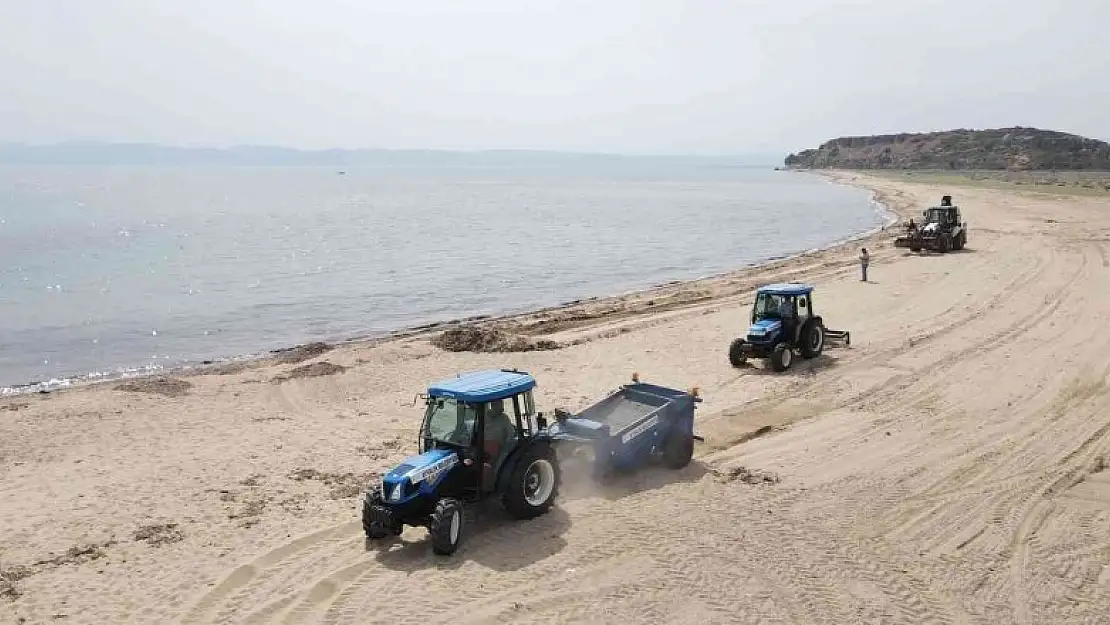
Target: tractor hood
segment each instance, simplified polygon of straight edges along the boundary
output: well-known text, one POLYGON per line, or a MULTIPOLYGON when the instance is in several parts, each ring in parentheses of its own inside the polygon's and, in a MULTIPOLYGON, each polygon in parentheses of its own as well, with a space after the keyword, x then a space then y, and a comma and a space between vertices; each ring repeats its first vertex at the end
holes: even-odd
POLYGON ((414 485, 426 480, 432 483, 437 482, 439 477, 459 463, 459 456, 455 451, 444 449, 434 449, 405 459, 382 478, 387 483, 396 483, 406 479, 414 485))
POLYGON ((780 320, 774 319, 762 319, 751 325, 748 331, 749 336, 758 337, 771 336, 778 332, 781 328, 782 324, 780 320))

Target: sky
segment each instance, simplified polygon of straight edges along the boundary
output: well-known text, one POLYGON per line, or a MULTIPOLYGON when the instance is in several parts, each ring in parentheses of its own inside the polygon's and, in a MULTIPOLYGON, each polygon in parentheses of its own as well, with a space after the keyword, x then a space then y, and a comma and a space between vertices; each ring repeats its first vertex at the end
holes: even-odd
POLYGON ((89 0, 0 0, 0 142, 119 141, 201 146, 259 144, 306 148, 534 149, 645 154, 727 154, 798 151, 837 136, 1024 125, 1110 139, 1110 3, 1105 0, 762 0, 89 0))

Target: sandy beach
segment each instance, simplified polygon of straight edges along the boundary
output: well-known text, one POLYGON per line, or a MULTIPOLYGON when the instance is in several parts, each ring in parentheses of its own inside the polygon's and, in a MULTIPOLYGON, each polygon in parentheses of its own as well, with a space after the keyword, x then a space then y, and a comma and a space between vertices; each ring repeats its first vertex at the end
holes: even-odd
POLYGON ((971 223, 967 250, 943 255, 916 255, 891 247, 894 232, 756 269, 487 323, 507 341, 555 343, 556 349, 501 353, 450 352, 433 345, 438 327, 387 341, 291 351, 265 362, 215 367, 183 375, 0 399, 0 623, 770 623, 1110 623, 1110 471, 1110 336, 1102 332, 1110 302, 1110 198, 939 186, 839 172, 836 180, 871 188, 895 213, 911 217, 949 193, 971 223), (684 471, 649 470, 602 488, 566 493, 549 515, 517 523, 491 512, 452 559, 431 555, 423 530, 407 529, 402 545, 367 547, 359 521, 359 493, 374 476, 414 451, 421 409, 413 400, 432 381, 471 369, 510 366, 536 374, 538 409, 578 409, 639 373, 643 380, 701 392, 695 429, 706 439, 684 471), (814 305, 830 327, 852 331, 852 345, 775 375, 761 363, 733 369, 726 360, 729 341, 745 330, 754 287, 790 279, 816 284, 814 305), (859 281, 858 246, 871 250, 870 283, 859 281))

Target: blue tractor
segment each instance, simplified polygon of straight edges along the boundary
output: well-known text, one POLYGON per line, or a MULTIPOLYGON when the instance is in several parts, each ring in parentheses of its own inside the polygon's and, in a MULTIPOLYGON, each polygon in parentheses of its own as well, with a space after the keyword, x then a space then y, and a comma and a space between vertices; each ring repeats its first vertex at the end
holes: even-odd
POLYGON ((822 354, 827 342, 850 345, 850 332, 826 329, 822 317, 815 313, 812 299, 813 285, 797 283, 780 283, 767 285, 758 288, 751 313, 750 324, 746 337, 734 338, 729 349, 729 361, 734 366, 742 366, 749 357, 769 359, 772 369, 777 372, 785 371, 792 366, 796 350, 803 358, 812 359, 822 354))
POLYGON ((545 418, 535 413, 533 391, 537 381, 528 373, 512 370, 490 370, 465 374, 431 385, 427 392, 425 413, 420 432, 418 454, 405 459, 366 491, 362 513, 363 529, 370 540, 401 534, 405 524, 428 528, 433 552, 440 555, 451 555, 458 549, 463 532, 463 504, 498 496, 510 515, 523 520, 545 514, 552 506, 560 484, 560 471, 552 436, 548 433, 545 418))

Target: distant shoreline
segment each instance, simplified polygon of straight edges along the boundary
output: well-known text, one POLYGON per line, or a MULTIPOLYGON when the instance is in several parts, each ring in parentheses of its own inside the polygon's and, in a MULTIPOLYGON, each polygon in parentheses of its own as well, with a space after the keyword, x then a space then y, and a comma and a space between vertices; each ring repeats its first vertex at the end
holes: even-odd
POLYGON ((680 154, 646 154, 518 149, 490 149, 468 150, 436 149, 306 149, 261 145, 240 145, 228 147, 195 147, 145 143, 127 143, 75 142, 48 144, 0 143, 0 166, 36 165, 109 166, 173 165, 350 167, 445 166, 554 166, 580 164, 657 162, 667 164, 683 163, 768 168, 781 164, 783 155, 767 152, 756 152, 716 155, 680 154))
MULTIPOLYGON (((544 315, 569 312, 584 306, 603 306, 631 299, 660 299, 670 292, 684 290, 701 284, 742 277, 800 259, 833 253, 852 244, 877 238, 900 217, 898 212, 873 189, 854 184, 835 175, 819 172, 802 172, 822 179, 831 184, 860 188, 871 192, 868 201, 882 221, 880 225, 799 253, 757 261, 734 269, 685 280, 675 280, 613 294, 576 299, 549 306, 511 311, 499 314, 466 316, 401 328, 380 334, 366 334, 350 336, 327 343, 328 347, 366 346, 439 333, 451 328, 476 324, 498 324, 511 323, 544 315)), ((305 344, 289 346, 278 346, 267 351, 209 360, 179 362, 165 367, 135 367, 124 371, 37 381, 0 387, 0 397, 12 397, 34 393, 50 393, 134 379, 167 376, 204 375, 230 366, 243 367, 264 366, 280 358, 282 353, 305 347, 305 344)))

